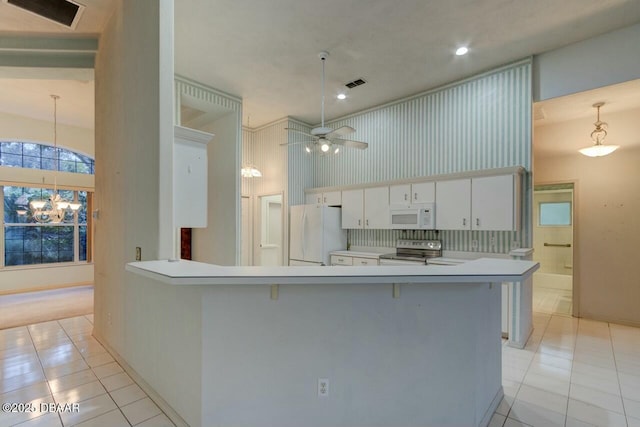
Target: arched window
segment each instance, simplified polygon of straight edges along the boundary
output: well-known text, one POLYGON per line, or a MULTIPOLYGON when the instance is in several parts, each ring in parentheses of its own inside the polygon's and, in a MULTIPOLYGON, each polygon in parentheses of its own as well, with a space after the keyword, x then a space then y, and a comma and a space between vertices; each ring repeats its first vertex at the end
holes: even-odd
POLYGON ((16 167, 47 170, 55 170, 57 164, 57 170, 65 172, 89 174, 94 174, 94 160, 88 156, 66 149, 43 144, 14 141, 2 141, 0 144, 0 166, 16 167))
MULTIPOLYGON (((89 237, 88 214, 92 192, 58 188, 58 192, 65 200, 78 203, 82 207, 75 213, 68 213, 62 222, 57 224, 49 223, 37 223, 25 210, 33 199, 46 200, 52 192, 52 188, 35 188, 0 184, 0 196, 4 206, 3 225, 0 229, 0 241, 4 242, 4 256, 0 264, 11 266, 75 262, 76 263, 90 261, 89 237)), ((94 160, 88 156, 63 148, 56 148, 45 144, 0 140, 0 166, 33 169, 48 170, 84 174, 94 174, 94 160)))

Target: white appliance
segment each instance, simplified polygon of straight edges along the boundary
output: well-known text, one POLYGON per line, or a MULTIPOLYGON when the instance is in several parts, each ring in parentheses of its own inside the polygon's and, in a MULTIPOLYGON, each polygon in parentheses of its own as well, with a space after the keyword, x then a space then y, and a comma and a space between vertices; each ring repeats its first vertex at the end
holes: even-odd
POLYGON ((290 206, 290 223, 289 266, 318 265, 330 265, 330 251, 345 250, 347 246, 346 230, 341 229, 341 209, 337 207, 320 206, 315 204, 290 206))
POLYGON ((424 203, 422 204, 413 204, 391 205, 390 210, 390 223, 392 229, 435 229, 435 203, 424 203))
POLYGON ((396 252, 381 255, 379 259, 379 265, 424 265, 428 264, 430 259, 442 256, 442 243, 438 240, 413 240, 401 239, 397 241, 396 252))

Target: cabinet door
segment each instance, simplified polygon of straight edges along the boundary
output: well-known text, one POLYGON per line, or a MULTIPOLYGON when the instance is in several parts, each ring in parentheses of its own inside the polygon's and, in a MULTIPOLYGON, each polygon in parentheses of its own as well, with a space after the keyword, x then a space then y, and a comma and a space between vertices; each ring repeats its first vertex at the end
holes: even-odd
POLYGON ((472 178, 472 229, 477 230, 485 230, 508 231, 516 229, 514 218, 515 207, 514 188, 514 175, 503 175, 500 176, 472 178))
POLYGON ((353 257, 352 259, 353 261, 353 265, 356 266, 377 266, 378 264, 378 260, 374 258, 353 257))
POLYGON ((308 204, 321 204, 322 202, 322 194, 320 193, 307 193, 305 196, 305 203, 308 204))
POLYGON ((441 230, 471 230, 471 225, 470 217, 471 209, 471 179, 459 179, 461 180, 438 181, 436 184, 436 229, 441 230))
POLYGON ((330 191, 332 192, 327 192, 323 193, 323 197, 322 201, 323 205, 328 206, 340 206, 341 204, 341 191, 330 191))
POLYGON ((426 182, 422 183, 415 183, 411 185, 411 199, 412 203, 426 203, 435 201, 435 182, 426 182))
POLYGON ((400 184, 398 185, 393 185, 389 187, 389 203, 393 205, 394 204, 408 204, 412 203, 411 198, 411 184, 400 184))
POLYGON ((352 190, 342 191, 342 207, 341 211, 342 219, 342 229, 360 229, 364 228, 364 217, 363 213, 364 205, 364 192, 361 188, 356 190, 352 190))
POLYGON ((364 228, 369 229, 387 229, 391 228, 389 214, 389 189, 388 185, 383 187, 366 188, 364 191, 364 205, 365 221, 364 228))

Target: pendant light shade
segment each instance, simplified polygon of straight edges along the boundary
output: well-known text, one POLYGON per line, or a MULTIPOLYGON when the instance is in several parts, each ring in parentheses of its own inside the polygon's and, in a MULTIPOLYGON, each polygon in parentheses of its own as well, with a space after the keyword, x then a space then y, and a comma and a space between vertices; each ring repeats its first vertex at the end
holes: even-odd
POLYGON ((592 105, 597 109, 597 121, 594 123, 595 127, 591 134, 591 138, 594 142, 594 145, 578 150, 582 154, 591 157, 599 157, 609 155, 620 147, 617 145, 604 145, 603 142, 607 135, 607 123, 600 121, 599 112, 604 103, 600 102, 592 105))

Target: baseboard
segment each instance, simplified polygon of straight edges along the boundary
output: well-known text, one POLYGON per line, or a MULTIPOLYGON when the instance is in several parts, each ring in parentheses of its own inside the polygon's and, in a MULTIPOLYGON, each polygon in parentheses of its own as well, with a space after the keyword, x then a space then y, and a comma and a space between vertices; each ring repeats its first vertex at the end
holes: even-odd
POLYGON ((488 408, 483 417, 477 427, 487 427, 489 424, 497 408, 504 397, 504 393, 502 384, 499 389, 488 408))
POLYGON ((23 289, 7 290, 0 290, 0 295, 8 295, 34 292, 52 290, 74 287, 93 285, 95 283, 92 281, 88 281, 84 282, 79 282, 62 284, 43 286, 27 288, 23 289))
POLYGON ((121 356, 118 352, 113 349, 103 338, 96 334, 94 328, 94 332, 92 335, 111 355, 124 370, 135 382, 177 427, 190 427, 188 423, 147 383, 121 356))
POLYGON ((640 328, 640 322, 631 321, 606 317, 594 316, 590 314, 582 314, 578 315, 573 315, 572 317, 589 320, 599 321, 603 322, 612 323, 625 326, 629 326, 633 327, 640 328))

